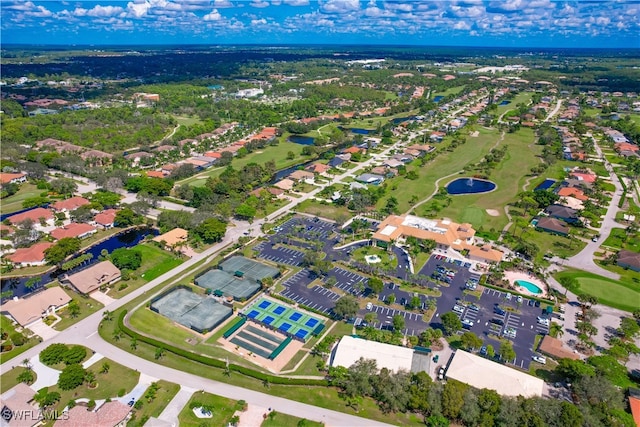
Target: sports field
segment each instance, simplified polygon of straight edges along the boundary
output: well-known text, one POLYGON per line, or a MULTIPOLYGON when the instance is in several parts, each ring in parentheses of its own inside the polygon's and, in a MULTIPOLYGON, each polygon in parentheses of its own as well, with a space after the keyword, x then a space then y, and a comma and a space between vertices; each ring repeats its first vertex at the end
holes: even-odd
POLYGON ((314 333, 314 331, 323 329, 324 323, 319 319, 285 305, 279 302, 265 298, 261 298, 253 304, 245 309, 243 313, 248 319, 255 321, 297 338, 303 341, 309 339, 314 333))

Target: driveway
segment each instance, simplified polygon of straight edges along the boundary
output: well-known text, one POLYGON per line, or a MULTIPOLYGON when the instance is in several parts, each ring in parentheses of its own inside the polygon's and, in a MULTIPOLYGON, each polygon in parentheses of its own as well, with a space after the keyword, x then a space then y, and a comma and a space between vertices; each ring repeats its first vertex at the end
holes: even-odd
POLYGON ((162 412, 157 418, 161 420, 170 423, 174 426, 179 426, 178 417, 180 413, 187 403, 191 398, 196 389, 184 386, 181 386, 180 390, 172 400, 168 404, 162 412))
POLYGON ((48 325, 47 326, 41 318, 33 323, 28 327, 33 333, 41 337, 43 341, 46 341, 53 338, 60 333, 48 325))

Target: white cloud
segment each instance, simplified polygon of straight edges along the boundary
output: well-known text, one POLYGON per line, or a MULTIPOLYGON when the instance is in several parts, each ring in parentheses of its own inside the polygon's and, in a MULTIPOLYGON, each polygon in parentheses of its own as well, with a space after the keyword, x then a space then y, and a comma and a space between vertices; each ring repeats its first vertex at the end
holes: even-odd
POLYGON ((360 9, 360 0, 328 0, 324 3, 319 3, 322 11, 326 13, 338 13, 338 14, 350 12, 355 11, 360 9))
POLYGON ((213 5, 214 8, 230 8, 234 6, 229 0, 214 0, 213 5))
POLYGON ((291 6, 305 6, 309 5, 309 0, 283 0, 284 4, 291 6))
POLYGON ((257 8, 265 8, 269 6, 269 3, 265 1, 261 0, 253 0, 250 5, 251 6, 257 8))
POLYGON ((203 16, 203 20, 206 21, 218 21, 222 20, 222 16, 221 15, 218 11, 217 9, 213 9, 210 13, 203 16))
POLYGON ((137 18, 141 18, 146 16, 151 6, 148 2, 144 1, 146 2, 140 3, 129 2, 127 5, 127 9, 132 16, 137 18))
POLYGON ((13 10, 18 11, 28 11, 33 10, 35 9, 35 5, 32 1, 28 1, 26 2, 18 2, 11 4, 3 4, 2 8, 5 9, 13 10))
POLYGON ((374 6, 372 7, 367 7, 364 11, 365 16, 372 18, 389 17, 390 17, 394 16, 393 12, 379 8, 379 7, 374 6))
POLYGON ((105 6, 97 5, 92 9, 88 10, 86 14, 87 16, 98 17, 106 17, 120 15, 125 10, 121 7, 117 6, 105 6))
POLYGON ((395 10, 405 12, 411 12, 413 9, 413 5, 409 3, 386 2, 385 2, 384 5, 385 9, 390 10, 395 10))
POLYGON ((263 18, 259 19, 255 19, 251 20, 251 24, 252 26, 256 26, 267 25, 267 20, 263 18))
POLYGON ((454 29, 459 30, 469 30, 471 27, 467 22, 463 21, 457 21, 453 26, 454 29))

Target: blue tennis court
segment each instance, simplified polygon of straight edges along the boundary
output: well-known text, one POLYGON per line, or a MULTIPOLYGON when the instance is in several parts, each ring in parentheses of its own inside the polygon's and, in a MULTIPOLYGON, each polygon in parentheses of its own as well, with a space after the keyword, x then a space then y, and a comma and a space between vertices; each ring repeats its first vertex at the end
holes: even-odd
POLYGON ((263 300, 258 306, 259 308, 264 309, 265 309, 271 305, 271 302, 267 301, 268 300, 263 300))
POLYGON ((298 312, 295 312, 289 316, 289 319, 295 322, 299 320, 302 316, 302 314, 298 312))
POLYGON ((310 318, 305 322, 305 326, 306 326, 313 328, 316 324, 317 326, 318 320, 314 318, 310 318))
POLYGON ((273 313, 277 315, 281 315, 282 313, 286 311, 286 308, 282 306, 277 306, 273 311, 273 313))
POLYGON ((280 325, 279 329, 286 332, 287 331, 291 328, 292 325, 288 323, 282 323, 284 324, 280 325))
POLYGON ((295 336, 300 337, 298 338, 304 339, 308 333, 309 332, 303 329, 299 329, 295 334, 295 336))
POLYGON ((252 318, 252 319, 256 317, 257 315, 258 317, 259 312, 255 310, 250 311, 247 315, 247 317, 252 318))
POLYGON ((275 320, 274 318, 270 316, 266 316, 263 320, 264 323, 268 325, 269 325, 275 320))

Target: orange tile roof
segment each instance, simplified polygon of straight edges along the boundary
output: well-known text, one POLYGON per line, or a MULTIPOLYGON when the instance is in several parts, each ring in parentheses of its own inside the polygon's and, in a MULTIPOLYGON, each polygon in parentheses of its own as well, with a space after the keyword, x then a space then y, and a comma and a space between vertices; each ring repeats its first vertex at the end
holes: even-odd
POLYGON ((41 218, 48 220, 53 218, 53 213, 51 210, 40 207, 39 208, 33 209, 29 211, 14 215, 9 217, 9 221, 13 224, 17 224, 26 220, 26 219, 30 219, 37 223, 41 218))
POLYGON ((55 239, 59 240, 63 238, 68 238, 79 237, 96 230, 94 226, 88 224, 82 223, 70 223, 69 225, 55 229, 49 234, 55 239))
POLYGON ((42 243, 37 243, 27 248, 21 248, 17 249, 14 253, 6 256, 6 258, 15 263, 29 263, 44 262, 44 251, 55 244, 48 242, 40 242, 42 243))
POLYGON ((105 226, 112 225, 114 222, 117 211, 117 210, 113 209, 109 209, 97 214, 94 218, 94 220, 97 224, 105 226))
POLYGON ((208 157, 215 158, 217 159, 222 157, 220 156, 222 156, 220 152, 216 152, 210 151, 203 154, 205 155, 203 156, 208 157))
POLYGON ((54 423, 54 427, 112 427, 118 425, 127 418, 131 409, 126 405, 118 401, 105 402, 96 412, 89 411, 83 406, 76 406, 69 410, 67 417, 62 417, 54 423))
POLYGON ((60 211, 65 210, 69 211, 77 209, 78 207, 90 204, 90 201, 83 197, 75 196, 68 199, 55 202, 51 206, 56 210, 60 211))
POLYGON ((2 172, 4 173, 0 173, 0 184, 6 184, 11 182, 12 180, 21 178, 26 176, 26 174, 22 173, 6 173, 2 172))
POLYGON ((563 346, 563 342, 560 340, 552 337, 548 335, 545 335, 539 346, 539 351, 547 354, 553 357, 560 358, 567 358, 576 360, 580 358, 579 355, 568 349, 563 346))
POLYGON ((564 187, 559 190, 557 194, 561 197, 574 197, 579 200, 584 201, 588 200, 590 198, 589 197, 585 195, 583 191, 577 188, 573 187, 564 187))
POLYGON ((629 396, 629 402, 632 415, 635 422, 637 426, 640 426, 640 399, 633 397, 629 396))
POLYGON ((161 171, 149 171, 147 172, 146 173, 147 177, 158 178, 164 178, 166 174, 161 171))

